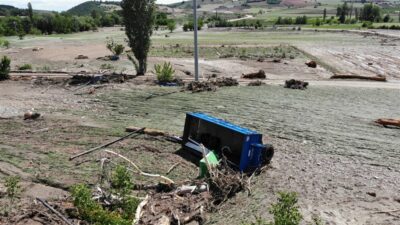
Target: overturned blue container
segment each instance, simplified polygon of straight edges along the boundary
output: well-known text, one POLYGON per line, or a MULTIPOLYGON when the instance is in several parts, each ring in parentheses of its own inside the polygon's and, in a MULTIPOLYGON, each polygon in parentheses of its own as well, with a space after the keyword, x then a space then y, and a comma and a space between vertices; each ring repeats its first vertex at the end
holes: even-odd
POLYGON ((186 118, 182 144, 184 149, 186 149, 196 154, 201 155, 203 154, 202 149, 198 148, 200 143, 204 145, 207 149, 212 150, 227 157, 228 161, 235 166, 241 171, 249 171, 258 168, 264 164, 269 163, 273 156, 274 151, 271 145, 264 145, 262 142, 262 134, 252 130, 238 126, 229 122, 198 112, 193 112, 191 113, 187 113, 186 118))

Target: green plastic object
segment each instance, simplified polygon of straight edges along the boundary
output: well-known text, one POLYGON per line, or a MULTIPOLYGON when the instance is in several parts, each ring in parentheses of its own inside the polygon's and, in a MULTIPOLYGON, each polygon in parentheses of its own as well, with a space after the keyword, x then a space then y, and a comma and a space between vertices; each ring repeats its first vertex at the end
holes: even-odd
POLYGON ((200 160, 200 164, 199 168, 200 172, 199 174, 199 178, 203 178, 209 175, 208 171, 207 164, 205 158, 207 158, 207 160, 210 166, 212 167, 216 167, 219 163, 219 161, 215 153, 216 152, 210 151, 206 156, 206 157, 200 160))

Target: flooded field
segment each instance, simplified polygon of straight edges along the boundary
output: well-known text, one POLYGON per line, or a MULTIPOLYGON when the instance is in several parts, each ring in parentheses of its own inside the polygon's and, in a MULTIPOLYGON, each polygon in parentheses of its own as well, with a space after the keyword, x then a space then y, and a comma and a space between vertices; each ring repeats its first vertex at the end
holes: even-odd
POLYGON ((148 90, 138 90, 118 92, 111 95, 104 94, 100 97, 108 102, 108 107, 114 108, 111 112, 114 122, 126 123, 126 121, 137 126, 144 126, 173 131, 179 135, 182 130, 185 114, 189 111, 202 111, 259 131, 270 137, 275 137, 309 143, 318 147, 320 152, 328 154, 362 158, 365 163, 380 164, 399 168, 398 164, 400 140, 400 133, 398 129, 384 129, 373 124, 374 119, 385 117, 396 117, 400 103, 399 90, 395 89, 348 88, 340 87, 312 87, 306 91, 295 91, 276 86, 267 86, 259 88, 243 87, 221 89, 216 93, 189 94, 180 92, 162 96, 166 93, 171 93, 177 90, 166 88, 155 88, 148 90))

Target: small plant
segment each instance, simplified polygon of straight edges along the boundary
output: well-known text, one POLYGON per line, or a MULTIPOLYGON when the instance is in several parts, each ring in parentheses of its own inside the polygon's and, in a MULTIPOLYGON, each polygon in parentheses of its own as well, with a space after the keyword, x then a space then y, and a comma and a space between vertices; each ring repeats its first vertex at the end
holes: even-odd
POLYGON ((20 184, 19 186, 20 178, 16 176, 10 176, 5 179, 6 194, 9 199, 10 199, 11 205, 13 205, 15 200, 18 196, 20 189, 20 184))
POLYGON ((175 71, 172 66, 170 62, 165 62, 163 65, 159 64, 157 64, 154 66, 155 72, 157 76, 157 80, 161 83, 170 82, 174 79, 174 75, 175 71))
POLYGON ((0 80, 4 80, 9 79, 10 67, 11 61, 8 57, 4 56, 0 61, 0 80))
POLYGON ((0 48, 2 46, 8 49, 10 46, 10 42, 8 40, 4 40, 0 39, 0 48))
POLYGON ((32 65, 28 64, 24 64, 24 65, 18 67, 19 70, 31 70, 32 69, 32 65))
POLYGON ((133 221, 122 218, 120 214, 116 212, 111 212, 104 209, 96 202, 92 198, 92 194, 90 189, 85 185, 77 185, 72 188, 72 196, 75 208, 76 207, 81 218, 86 221, 93 224, 121 225, 131 225, 133 221))
POLYGON ((108 70, 114 69, 114 66, 110 64, 102 64, 100 67, 101 69, 108 70))
POLYGON ((107 49, 111 51, 115 56, 117 56, 121 55, 124 51, 125 48, 124 45, 116 43, 113 39, 108 39, 106 45, 107 49))
POLYGON ((297 194, 293 192, 279 192, 278 202, 276 204, 272 204, 270 211, 274 216, 274 225, 298 225, 302 219, 302 216, 297 205, 297 194))
POLYGON ((130 193, 133 187, 132 177, 126 167, 118 165, 113 172, 111 179, 111 184, 112 186, 118 194, 122 197, 124 197, 130 193))

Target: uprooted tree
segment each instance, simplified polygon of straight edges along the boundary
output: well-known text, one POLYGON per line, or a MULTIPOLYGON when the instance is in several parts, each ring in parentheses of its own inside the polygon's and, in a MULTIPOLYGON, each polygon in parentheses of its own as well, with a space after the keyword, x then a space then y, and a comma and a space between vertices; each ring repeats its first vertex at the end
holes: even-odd
POLYGON ((125 31, 129 41, 129 45, 132 50, 134 57, 128 54, 128 58, 131 60, 134 65, 138 75, 144 75, 147 69, 147 58, 150 47, 150 37, 151 37, 155 20, 155 13, 156 9, 154 0, 123 0, 121 3, 122 11, 125 27, 125 31))

